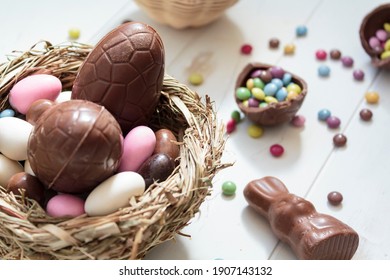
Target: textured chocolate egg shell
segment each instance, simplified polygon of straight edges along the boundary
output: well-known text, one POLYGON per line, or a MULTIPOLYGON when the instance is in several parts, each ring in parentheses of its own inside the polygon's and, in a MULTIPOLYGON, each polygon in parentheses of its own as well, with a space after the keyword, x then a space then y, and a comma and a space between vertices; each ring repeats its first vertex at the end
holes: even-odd
POLYGON ((239 75, 236 81, 236 86, 234 92, 234 97, 238 106, 243 113, 253 122, 260 125, 269 126, 277 125, 291 121, 292 119, 300 108, 307 94, 307 85, 304 80, 296 75, 289 72, 292 76, 292 81, 301 87, 302 91, 297 97, 291 100, 268 104, 268 106, 263 108, 249 107, 244 106, 240 100, 236 96, 236 90, 238 87, 245 86, 252 72, 259 69, 264 70, 270 69, 273 66, 257 62, 247 64, 246 66, 239 75))
POLYGON ((24 190, 25 192, 25 196, 29 198, 33 199, 38 202, 42 207, 44 204, 45 194, 44 196, 45 191, 44 187, 40 181, 36 177, 25 172, 20 172, 13 175, 9 180, 7 186, 7 192, 11 192, 17 195, 21 195, 21 191, 24 190))
POLYGON ((30 136, 28 144, 28 159, 34 173, 45 186, 60 192, 71 193, 83 193, 91 190, 104 180, 113 174, 118 167, 122 153, 122 145, 123 139, 121 130, 116 120, 103 106, 84 100, 71 100, 51 107, 39 118, 30 136))
POLYGON ((159 101, 164 76, 165 56, 163 43, 158 33, 151 27, 142 23, 134 22, 129 22, 121 25, 106 35, 94 48, 83 63, 75 80, 72 92, 72 99, 85 99, 102 105, 113 114, 119 123, 124 134, 136 126, 147 125, 159 101))
POLYGON ((376 31, 383 28, 384 23, 390 22, 390 4, 388 3, 379 6, 374 9, 365 16, 362 21, 360 27, 359 33, 360 39, 362 46, 366 52, 371 58, 372 65, 379 68, 385 68, 390 69, 390 58, 384 59, 382 60, 378 54, 370 47, 369 42, 370 37, 374 36, 376 31))

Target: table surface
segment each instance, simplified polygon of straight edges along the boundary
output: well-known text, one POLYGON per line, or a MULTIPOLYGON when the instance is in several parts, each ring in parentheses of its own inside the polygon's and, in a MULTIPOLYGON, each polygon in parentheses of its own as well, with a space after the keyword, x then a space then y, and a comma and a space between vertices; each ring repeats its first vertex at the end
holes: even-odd
POLYGON ((58 2, 46 0, 27 1, 17 0, 0 0, 0 28, 2 36, 0 43, 1 62, 14 50, 26 50, 42 38, 55 44, 67 41, 68 31, 72 26, 81 29, 80 42, 95 44, 102 36, 125 20, 141 21, 149 24, 157 30, 164 41, 166 52, 166 72, 186 85, 191 66, 202 57, 208 57, 199 67, 205 78, 203 85, 191 87, 203 96, 207 94, 214 100, 218 117, 225 123, 230 119, 231 112, 237 109, 233 96, 235 82, 239 72, 248 62, 261 62, 277 65, 304 78, 308 85, 308 94, 298 113, 306 118, 305 127, 299 128, 286 124, 264 129, 264 135, 256 140, 245 133, 251 122, 245 119, 228 138, 223 162, 234 162, 233 166, 218 173, 215 178, 213 192, 202 205, 199 213, 183 231, 192 238, 179 236, 152 249, 145 259, 296 259, 288 246, 280 242, 272 232, 268 222, 249 208, 241 191, 249 181, 267 176, 275 176, 282 180, 291 192, 310 200, 319 212, 332 215, 354 228, 360 236, 360 243, 354 259, 390 259, 390 185, 387 177, 390 170, 390 155, 388 146, 390 137, 390 72, 373 68, 370 63, 370 59, 361 46, 358 33, 362 17, 384 1, 372 0, 347 1, 329 0, 300 0, 294 1, 272 0, 241 0, 216 21, 202 28, 179 30, 161 24, 149 18, 132 0, 91 0, 58 2), (355 60, 352 68, 343 67, 340 61, 327 60, 321 63, 314 58, 317 49, 338 49, 355 60), (326 124, 317 119, 317 112, 325 107, 342 120, 339 129, 329 129, 326 124), (238 188, 235 196, 229 198, 222 195, 221 185, 228 180, 235 182, 238 188), (327 194, 335 189, 345 196, 341 206, 334 207, 327 202, 327 194), (348 139, 347 146, 340 148, 334 147, 332 139, 336 133, 344 133, 348 139), (366 103, 364 96, 367 91, 377 91, 381 97, 379 103, 374 105, 366 103), (286 152, 280 157, 275 159, 269 152, 269 147, 275 143, 283 145, 286 152), (358 115, 361 108, 369 108, 374 113, 371 122, 363 122, 358 115), (331 73, 328 78, 318 77, 317 70, 322 63, 330 67, 331 73), (271 37, 278 37, 282 45, 276 50, 271 50, 267 43, 271 37), (304 37, 296 37, 295 30, 298 25, 306 25, 309 33, 304 37), (355 81, 352 76, 353 69, 362 69, 365 73, 364 81, 355 81), (294 55, 285 55, 282 47, 291 42, 297 47, 294 55), (240 55, 240 47, 246 43, 254 47, 250 55, 240 55))

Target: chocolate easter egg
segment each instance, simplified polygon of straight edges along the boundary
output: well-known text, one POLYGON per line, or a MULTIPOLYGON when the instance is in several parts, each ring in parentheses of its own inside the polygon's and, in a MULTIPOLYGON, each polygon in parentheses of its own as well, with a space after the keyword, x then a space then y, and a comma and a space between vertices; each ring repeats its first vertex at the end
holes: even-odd
POLYGON ((72 99, 85 99, 103 105, 117 120, 124 134, 136 126, 147 125, 159 101, 164 76, 165 56, 163 43, 158 33, 151 27, 145 24, 137 22, 129 22, 121 25, 106 35, 94 48, 83 63, 75 80, 72 91, 72 99))
POLYGON ((111 176, 116 170, 119 164, 122 153, 123 136, 119 125, 115 119, 103 106, 84 100, 70 100, 51 107, 38 119, 30 136, 28 144, 28 159, 34 173, 45 186, 59 192, 72 193, 81 193, 90 191, 101 182, 111 176))

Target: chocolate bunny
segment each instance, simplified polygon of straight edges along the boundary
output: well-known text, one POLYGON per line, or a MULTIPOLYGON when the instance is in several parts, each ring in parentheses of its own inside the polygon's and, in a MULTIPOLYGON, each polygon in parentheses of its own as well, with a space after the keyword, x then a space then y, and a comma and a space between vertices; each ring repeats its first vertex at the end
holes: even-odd
POLYGON ((244 189, 244 196, 251 207, 263 216, 267 218, 275 235, 281 240, 288 243, 299 259, 351 259, 356 251, 359 243, 359 236, 352 228, 333 217, 329 215, 318 213, 312 203, 302 198, 290 193, 283 183, 278 179, 274 177, 266 177, 249 182, 244 189))

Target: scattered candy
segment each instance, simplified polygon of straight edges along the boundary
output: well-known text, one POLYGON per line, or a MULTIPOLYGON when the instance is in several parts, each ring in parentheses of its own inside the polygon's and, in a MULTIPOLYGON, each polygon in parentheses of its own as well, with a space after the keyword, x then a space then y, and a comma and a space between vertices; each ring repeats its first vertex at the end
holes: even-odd
POLYGON ((340 119, 337 117, 333 116, 329 116, 326 120, 328 127, 334 129, 339 127, 341 123, 340 119))
POLYGON ((353 76, 355 80, 359 81, 363 80, 365 75, 363 71, 359 69, 353 71, 353 76))
POLYGON ((340 50, 334 49, 330 51, 330 58, 334 60, 339 60, 341 57, 341 52, 339 51, 340 50))
POLYGON ((352 58, 348 56, 343 57, 341 59, 341 63, 342 61, 343 66, 348 67, 352 67, 354 62, 352 58))
POLYGON ((331 112, 327 109, 323 109, 319 111, 318 114, 318 119, 321 120, 325 121, 327 119, 331 116, 331 112))
POLYGON ((345 145, 347 142, 347 137, 344 135, 340 133, 338 134, 336 134, 333 138, 333 142, 336 147, 340 147, 345 146, 345 145))
POLYGON ((297 27, 296 30, 296 35, 299 37, 305 36, 307 35, 307 31, 308 31, 307 27, 303 25, 301 25, 297 27))
POLYGON ((0 112, 0 118, 7 117, 14 117, 15 115, 15 111, 11 109, 6 109, 0 112))
POLYGON ((326 60, 327 56, 327 54, 325 50, 319 49, 321 50, 317 50, 315 54, 317 59, 320 60, 326 60))
POLYGON ((275 157, 279 157, 284 153, 284 149, 283 146, 282 146, 278 144, 275 144, 270 147, 270 153, 275 157))
POLYGON ((226 132, 229 134, 233 132, 234 130, 235 132, 236 127, 236 123, 234 119, 231 119, 227 122, 226 127, 226 132))
POLYGON ((246 44, 242 45, 241 49, 241 53, 247 55, 251 54, 253 47, 249 44, 246 44))
POLYGON ((257 125, 253 124, 249 126, 247 131, 249 136, 253 138, 260 138, 263 134, 263 128, 257 125))
POLYGON ((328 194, 327 198, 330 204, 334 205, 335 206, 339 205, 342 202, 343 198, 343 197, 341 193, 336 191, 333 191, 328 194))
POLYGON ((373 115, 372 111, 368 109, 364 108, 366 109, 362 109, 359 114, 361 119, 364 121, 370 121, 373 115))
POLYGON ((68 33, 69 39, 76 40, 80 37, 80 29, 76 28, 73 28, 69 29, 68 33))
POLYGON ((322 77, 328 77, 330 74, 330 68, 326 65, 320 65, 318 68, 318 75, 322 77))
POLYGON ((278 48, 280 43, 279 39, 275 38, 271 38, 269 42, 269 47, 272 49, 276 49, 278 48))
POLYGON ((367 103, 374 104, 378 103, 379 99, 379 94, 376 92, 374 91, 370 91, 365 94, 365 98, 367 103))
POLYGON ((197 85, 201 85, 202 84, 204 80, 203 81, 203 76, 199 73, 193 73, 189 76, 188 80, 191 84, 197 86, 197 85))
POLYGON ((306 120, 304 116, 300 115, 295 115, 291 121, 291 124, 296 127, 303 127, 305 123, 306 120))
POLYGON ((231 196, 235 194, 237 188, 235 183, 231 181, 227 181, 222 184, 222 190, 223 194, 227 196, 231 196))
POLYGON ((284 54, 289 55, 294 54, 295 52, 295 45, 293 44, 286 44, 284 47, 284 54))
POLYGON ((239 111, 236 110, 231 113, 231 118, 236 122, 234 123, 239 123, 241 120, 241 115, 239 111))

